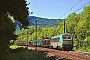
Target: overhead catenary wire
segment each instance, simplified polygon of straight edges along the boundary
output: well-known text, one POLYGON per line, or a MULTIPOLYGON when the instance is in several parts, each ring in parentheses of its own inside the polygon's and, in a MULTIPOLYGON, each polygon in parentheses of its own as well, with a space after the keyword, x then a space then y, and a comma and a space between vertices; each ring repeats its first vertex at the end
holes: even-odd
MULTIPOLYGON (((63 15, 65 19, 65 15, 66 14, 71 10, 71 14, 72 13, 72 9, 81 2, 81 7, 75 11, 73 12, 76 12, 83 8, 86 4, 87 6, 90 2, 89 3, 90 0, 86 3, 85 3, 83 7, 82 4, 82 0, 81 0, 70 9, 64 14, 60 17, 60 19, 63 15)), ((65 22, 65 20, 64 21, 64 33, 66 33, 65 22)))
POLYGON ((80 10, 86 6, 90 4, 90 0, 88 1, 80 7, 73 12, 76 12, 80 10))
POLYGON ((73 8, 81 2, 82 0, 79 1, 79 2, 75 4, 75 5, 62 15, 60 18, 66 14, 70 11, 72 10, 72 8, 73 8))
POLYGON ((76 12, 80 10, 85 7, 85 6, 90 4, 90 0, 89 0, 84 4, 82 6, 82 0, 81 0, 77 3, 71 8, 60 17, 60 18, 64 16, 70 11, 72 12, 71 10, 77 5, 81 2, 81 6, 77 9, 74 11, 73 12, 76 12))

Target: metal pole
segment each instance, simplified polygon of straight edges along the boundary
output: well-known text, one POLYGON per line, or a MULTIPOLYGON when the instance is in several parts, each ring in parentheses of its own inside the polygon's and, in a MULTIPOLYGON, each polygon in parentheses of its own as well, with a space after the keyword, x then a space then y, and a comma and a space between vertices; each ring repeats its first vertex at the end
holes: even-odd
POLYGON ((65 30, 65 19, 64 22, 64 33, 66 33, 65 30))
POLYGON ((36 52, 37 50, 37 20, 35 20, 36 24, 36 52))
POLYGON ((27 31, 27 49, 28 47, 28 29, 27 31))

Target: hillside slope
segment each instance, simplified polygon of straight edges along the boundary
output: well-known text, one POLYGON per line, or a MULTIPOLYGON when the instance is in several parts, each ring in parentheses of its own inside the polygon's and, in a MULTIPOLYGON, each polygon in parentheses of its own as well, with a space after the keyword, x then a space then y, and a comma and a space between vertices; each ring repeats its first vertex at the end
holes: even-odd
POLYGON ((58 25, 60 22, 64 20, 65 19, 52 19, 44 18, 33 16, 29 16, 29 25, 31 25, 36 26, 36 22, 35 22, 37 19, 37 25, 41 27, 46 27, 58 25))

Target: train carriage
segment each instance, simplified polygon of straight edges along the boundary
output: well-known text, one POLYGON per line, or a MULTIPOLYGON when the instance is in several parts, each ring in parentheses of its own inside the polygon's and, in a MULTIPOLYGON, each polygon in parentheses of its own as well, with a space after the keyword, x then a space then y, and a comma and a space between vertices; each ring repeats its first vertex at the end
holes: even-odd
POLYGON ((66 34, 56 35, 58 36, 51 37, 50 43, 53 48, 55 48, 63 50, 72 50, 73 46, 73 42, 71 34, 67 33, 66 34))
POLYGON ((15 42, 15 45, 22 46, 26 46, 26 42, 15 42))
POLYGON ((42 45, 42 40, 38 40, 37 46, 38 45, 40 48, 42 45))
POLYGON ((50 47, 50 39, 48 38, 44 38, 46 39, 42 39, 42 47, 50 47))
POLYGON ((42 46, 42 40, 34 40, 33 42, 33 46, 42 46))

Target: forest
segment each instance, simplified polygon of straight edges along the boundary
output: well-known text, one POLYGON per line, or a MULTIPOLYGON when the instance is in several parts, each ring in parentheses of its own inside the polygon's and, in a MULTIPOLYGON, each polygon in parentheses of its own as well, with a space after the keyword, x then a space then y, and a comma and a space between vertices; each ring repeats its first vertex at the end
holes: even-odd
MULTIPOLYGON (((89 44, 90 40, 90 6, 85 6, 87 7, 84 7, 83 11, 78 14, 74 12, 70 14, 69 15, 65 20, 65 29, 66 31, 65 32, 68 33, 72 34, 74 42, 74 48, 72 49, 80 51, 90 52, 90 42, 89 44)), ((19 30, 17 34, 18 36, 17 40, 14 42, 29 42, 31 40, 42 40, 44 38, 49 38, 56 35, 63 34, 64 33, 64 25, 64 21, 61 21, 58 25, 54 25, 57 27, 50 26, 52 27, 47 27, 49 26, 41 28, 40 26, 28 26, 28 29, 21 28, 23 29, 19 30)), ((52 23, 47 23, 50 24, 52 23)))

